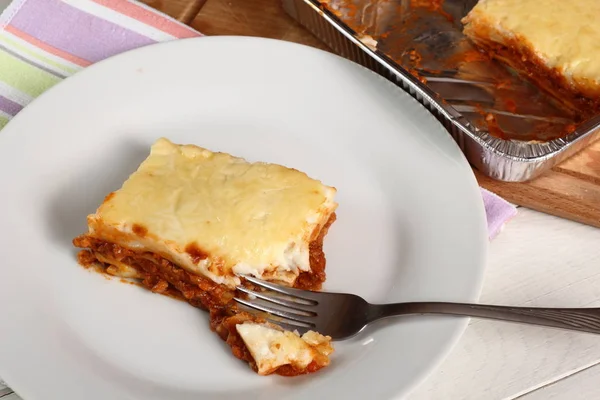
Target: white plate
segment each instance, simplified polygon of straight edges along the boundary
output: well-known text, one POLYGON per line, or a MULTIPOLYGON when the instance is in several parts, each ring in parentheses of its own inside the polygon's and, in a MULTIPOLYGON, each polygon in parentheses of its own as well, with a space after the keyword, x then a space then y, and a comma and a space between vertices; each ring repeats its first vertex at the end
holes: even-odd
POLYGON ((487 246, 485 218, 478 186, 464 157, 441 125, 419 104, 389 82, 363 68, 328 53, 298 45, 262 39, 217 37, 185 40, 143 48, 97 64, 62 83, 31 104, 0 133, 0 180, 4 189, 0 202, 0 239, 2 246, 0 301, 0 375, 27 400, 161 399, 180 400, 205 398, 286 399, 366 398, 385 399, 404 394, 429 373, 456 341, 466 324, 466 319, 419 317, 378 324, 352 340, 337 343, 332 365, 318 374, 300 378, 260 377, 233 356, 216 335, 209 331, 206 314, 187 305, 82 269, 76 263, 70 239, 86 230, 85 218, 111 190, 116 189, 146 155, 153 140, 163 135, 179 143, 193 143, 250 159, 286 164, 338 188, 339 216, 326 240, 328 278, 325 289, 354 292, 373 302, 420 300, 474 301, 479 293, 487 246))

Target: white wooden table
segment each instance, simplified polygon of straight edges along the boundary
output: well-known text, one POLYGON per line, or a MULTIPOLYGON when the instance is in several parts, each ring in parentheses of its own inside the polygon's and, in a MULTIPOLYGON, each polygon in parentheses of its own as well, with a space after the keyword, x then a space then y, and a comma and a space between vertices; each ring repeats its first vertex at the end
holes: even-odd
MULTIPOLYGON (((485 400, 506 399, 537 400, 557 400, 600 399, 600 337, 588 334, 567 332, 551 329, 473 319, 459 342, 444 362, 409 398, 414 400, 435 399, 447 400, 470 399, 485 400)), ((521 208, 518 214, 492 243, 481 302, 515 305, 581 307, 600 306, 600 230, 521 208)), ((0 400, 20 400, 10 389, 0 386, 0 400)), ((45 400, 60 399, 60 395, 49 396, 45 400)))
MULTIPOLYGON (((473 319, 456 347, 442 364, 412 395, 410 399, 520 399, 529 400, 552 399, 600 399, 600 337, 588 334, 566 332, 552 329, 473 319)), ((600 230, 526 209, 520 208, 519 214, 491 244, 481 302, 514 305, 573 307, 600 306, 600 230)))
MULTIPOLYGON (((600 399, 600 338, 593 335, 473 319, 459 342, 447 358, 409 398, 414 400, 435 399, 449 400, 468 399, 574 400, 583 399, 600 399)), ((588 306, 600 306, 600 230, 521 208, 517 217, 508 224, 504 232, 492 242, 481 302, 516 305, 581 307, 588 306)), ((18 396, 0 383, 0 400, 21 400, 18 396)), ((60 399, 60 394, 48 395, 47 400, 60 399)), ((0 0, 0 11, 11 1, 0 0)))

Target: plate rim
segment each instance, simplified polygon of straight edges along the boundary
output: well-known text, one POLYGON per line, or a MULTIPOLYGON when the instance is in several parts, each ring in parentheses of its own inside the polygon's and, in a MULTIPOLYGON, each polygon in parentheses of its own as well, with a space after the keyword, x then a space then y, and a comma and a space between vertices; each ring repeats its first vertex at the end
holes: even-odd
MULTIPOLYGON (((269 42, 290 47, 302 47, 305 51, 323 54, 353 64, 357 67, 369 72, 379 79, 386 81, 390 86, 396 85, 372 71, 344 58, 310 46, 273 39, 241 36, 214 36, 176 40, 171 42, 159 43, 132 50, 113 56, 94 64, 73 76, 61 82, 42 94, 7 124, 0 136, 0 147, 11 136, 16 134, 11 126, 16 126, 21 119, 27 118, 29 114, 35 113, 40 104, 44 105, 48 97, 55 96, 56 88, 63 91, 67 85, 74 86, 80 80, 87 79, 88 70, 94 71, 101 68, 106 64, 118 63, 120 58, 130 57, 134 54, 142 51, 147 52, 157 47, 171 46, 175 43, 188 42, 222 41, 226 46, 228 41, 243 42, 247 41, 267 43, 269 42)), ((447 340, 443 351, 431 362, 429 367, 422 372, 420 379, 416 379, 406 393, 410 392, 424 381, 440 364, 453 349, 464 332, 468 324, 469 318, 459 318, 452 334, 447 340)), ((468 301, 477 301, 481 292, 488 255, 489 242, 486 235, 481 237, 481 261, 482 265, 477 271, 477 284, 472 286, 468 301)), ((439 128, 443 132, 448 135, 448 138, 460 153, 459 148, 442 124, 425 108, 407 93, 401 89, 396 87, 403 97, 417 105, 439 128)), ((478 210, 481 233, 486 233, 485 216, 483 201, 478 201, 478 210)), ((479 188, 474 174, 472 172, 464 179, 469 179, 473 188, 479 188)), ((462 163, 468 166, 468 162, 462 153, 462 163)), ((19 382, 13 386, 20 387, 19 382)))

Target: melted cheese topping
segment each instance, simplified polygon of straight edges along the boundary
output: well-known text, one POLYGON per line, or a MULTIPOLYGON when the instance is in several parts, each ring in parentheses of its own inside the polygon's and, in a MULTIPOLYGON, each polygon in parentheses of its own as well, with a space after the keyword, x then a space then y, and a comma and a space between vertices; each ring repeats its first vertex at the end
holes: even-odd
POLYGON ((162 255, 194 273, 200 273, 217 282, 234 286, 240 282, 235 273, 251 274, 258 277, 292 283, 301 271, 310 271, 309 244, 318 234, 337 206, 333 199, 336 191, 296 170, 277 165, 264 163, 250 163, 225 153, 217 153, 192 145, 178 146, 165 139, 159 139, 152 147, 150 155, 130 177, 119 190, 108 196, 95 214, 88 217, 91 236, 113 241, 130 248, 155 252, 162 255))
POLYGON ((328 356, 334 351, 330 344, 331 338, 312 331, 307 332, 301 338, 296 332, 283 331, 269 325, 245 322, 245 323, 236 325, 236 330, 244 342, 255 362, 260 375, 267 375, 284 365, 290 365, 303 371, 314 360, 321 368, 329 364, 328 356))
MULTIPOLYGON (((463 22, 468 23, 465 32, 471 36, 469 24, 475 25, 473 34, 477 36, 477 25, 488 26, 508 37, 524 40, 535 54, 551 68, 557 68, 568 80, 600 82, 600 25, 597 21, 600 10, 600 0, 578 0, 574 1, 556 0, 480 0, 463 22)), ((502 43, 502 38, 491 38, 496 41, 502 43)))

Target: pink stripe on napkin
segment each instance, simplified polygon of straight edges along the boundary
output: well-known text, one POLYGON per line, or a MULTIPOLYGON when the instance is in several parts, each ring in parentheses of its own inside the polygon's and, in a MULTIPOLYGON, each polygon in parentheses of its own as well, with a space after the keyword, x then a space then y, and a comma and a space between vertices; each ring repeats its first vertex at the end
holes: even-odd
POLYGON ((92 0, 95 2, 130 17, 140 21, 150 26, 154 27, 179 38, 187 38, 199 36, 200 34, 196 31, 188 27, 164 17, 165 16, 147 7, 137 3, 120 0, 92 0))

